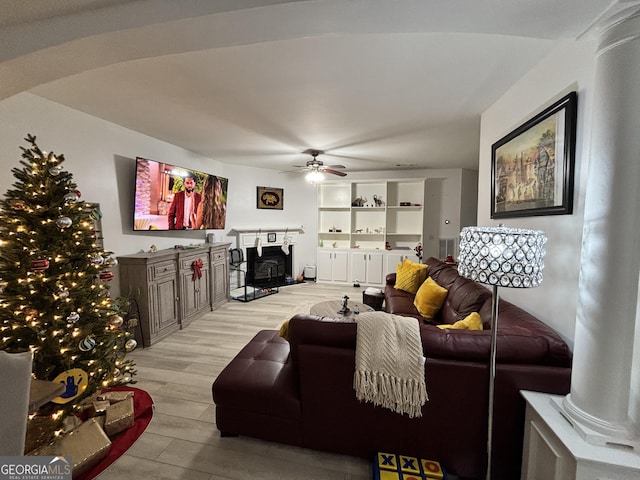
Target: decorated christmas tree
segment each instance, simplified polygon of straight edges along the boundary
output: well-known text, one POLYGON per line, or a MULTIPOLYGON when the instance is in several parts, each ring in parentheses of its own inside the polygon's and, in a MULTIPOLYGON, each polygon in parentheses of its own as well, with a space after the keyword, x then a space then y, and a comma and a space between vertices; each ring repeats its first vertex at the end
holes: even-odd
POLYGON ((22 167, 11 170, 17 180, 0 203, 0 349, 10 352, 33 351, 33 374, 35 378, 63 384, 65 391, 38 412, 62 422, 66 416, 77 412, 84 398, 107 387, 130 383, 135 372, 132 360, 125 359, 127 352, 135 348, 136 342, 124 326, 123 314, 110 296, 108 282, 114 277, 110 269, 117 263, 111 252, 104 251, 96 224, 101 215, 98 206, 80 200, 81 194, 69 173, 63 169, 64 156, 39 150, 35 136, 27 135, 28 147, 22 147, 22 167))

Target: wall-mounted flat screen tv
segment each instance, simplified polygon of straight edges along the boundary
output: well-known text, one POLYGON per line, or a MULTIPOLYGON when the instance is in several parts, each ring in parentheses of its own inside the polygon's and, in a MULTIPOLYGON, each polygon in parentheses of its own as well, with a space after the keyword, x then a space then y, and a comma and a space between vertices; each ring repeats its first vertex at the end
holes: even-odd
POLYGON ((227 202, 228 179, 222 177, 139 157, 136 160, 134 222, 134 231, 163 230, 225 229, 227 202))

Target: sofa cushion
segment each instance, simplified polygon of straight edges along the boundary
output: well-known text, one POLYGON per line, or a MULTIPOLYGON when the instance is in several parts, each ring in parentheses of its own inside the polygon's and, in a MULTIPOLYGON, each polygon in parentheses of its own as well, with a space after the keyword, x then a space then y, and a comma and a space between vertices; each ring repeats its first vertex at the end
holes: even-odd
POLYGON ((288 418, 299 418, 301 414, 296 372, 289 358, 290 349, 287 341, 281 338, 276 330, 263 330, 254 337, 219 374, 213 385, 213 399, 217 406, 249 410, 266 415, 288 418), (259 403, 254 400, 260 398, 259 403))
MULTIPOLYGON (((469 280, 459 276, 448 288, 449 293, 443 305, 441 313, 441 322, 451 324, 465 318, 472 312, 480 312, 485 302, 491 303, 491 294, 489 290, 483 286, 475 282, 469 280)), ((490 320, 482 317, 485 320, 490 320)))
POLYGON ((448 293, 447 289, 441 286, 430 277, 422 283, 415 296, 414 303, 419 313, 424 317, 428 319, 432 319, 440 309, 446 298, 448 293))
POLYGON ((427 265, 413 262, 405 258, 402 263, 397 265, 396 270, 396 277, 395 288, 415 295, 419 288, 425 280, 427 276, 427 265))
MULTIPOLYGON (((422 325, 421 329, 424 353, 427 358, 454 359, 460 361, 468 361, 485 363, 489 361, 491 346, 491 330, 464 330, 445 328, 444 330, 432 325, 422 325)), ((549 345, 545 338, 535 336, 528 332, 514 333, 498 330, 496 357, 498 363, 535 364, 550 364, 549 345)))
POLYGON ((415 295, 409 293, 402 290, 394 289, 395 280, 393 282, 385 286, 385 295, 384 308, 385 312, 390 313, 413 317, 419 320, 425 320, 420 314, 414 304, 415 295))

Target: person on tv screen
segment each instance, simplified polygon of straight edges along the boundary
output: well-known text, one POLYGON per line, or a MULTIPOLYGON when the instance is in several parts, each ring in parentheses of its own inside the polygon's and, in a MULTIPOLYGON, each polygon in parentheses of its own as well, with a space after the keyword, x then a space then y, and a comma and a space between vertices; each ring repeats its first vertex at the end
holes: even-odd
POLYGON ((174 197, 168 212, 168 225, 170 230, 189 229, 195 228, 196 214, 198 207, 201 202, 202 196, 194 190, 195 186, 195 180, 192 174, 187 174, 183 180, 184 189, 175 193, 174 197))
POLYGON ((221 180, 217 176, 209 175, 205 180, 202 190, 203 194, 203 198, 197 210, 195 226, 196 229, 222 229, 225 227, 226 213, 226 200, 221 180))

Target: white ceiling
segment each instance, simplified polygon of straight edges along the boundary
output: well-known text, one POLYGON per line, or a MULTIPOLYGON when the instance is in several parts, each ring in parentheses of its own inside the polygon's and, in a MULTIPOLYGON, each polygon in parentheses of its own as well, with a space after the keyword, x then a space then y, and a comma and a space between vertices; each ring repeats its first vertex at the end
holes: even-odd
POLYGON ((0 99, 25 90, 223 162, 287 170, 311 158, 300 153, 308 148, 325 149, 324 164, 342 163, 350 171, 398 168, 477 168, 480 114, 559 43, 581 37, 605 11, 635 2, 603 0, 351 0, 285 1, 263 0, 207 1, 189 0, 88 0, 0 0, 0 99))

